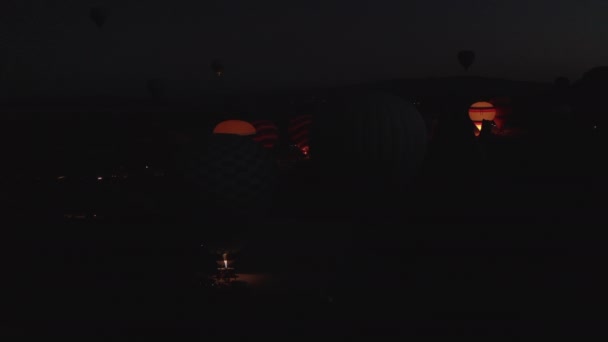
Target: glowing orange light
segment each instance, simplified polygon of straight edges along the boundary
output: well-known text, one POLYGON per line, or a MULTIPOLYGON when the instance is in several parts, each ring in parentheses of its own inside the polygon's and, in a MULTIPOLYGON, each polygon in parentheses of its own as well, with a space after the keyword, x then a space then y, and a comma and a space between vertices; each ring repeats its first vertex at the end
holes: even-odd
POLYGON ((224 264, 225 268, 228 268, 228 261, 226 260, 224 260, 224 264))
POLYGON ((489 102, 477 102, 471 105, 469 109, 469 118, 474 124, 477 129, 475 133, 476 137, 479 134, 482 128, 482 121, 485 120, 492 121, 495 119, 497 111, 493 104, 489 102))
POLYGON ((254 126, 248 122, 240 120, 227 120, 223 121, 216 125, 212 132, 215 134, 230 134, 247 136, 256 134, 256 130, 254 126))
POLYGON ((469 109, 469 115, 470 119, 474 122, 485 120, 493 121, 496 116, 496 109, 491 103, 487 102, 475 102, 469 109))

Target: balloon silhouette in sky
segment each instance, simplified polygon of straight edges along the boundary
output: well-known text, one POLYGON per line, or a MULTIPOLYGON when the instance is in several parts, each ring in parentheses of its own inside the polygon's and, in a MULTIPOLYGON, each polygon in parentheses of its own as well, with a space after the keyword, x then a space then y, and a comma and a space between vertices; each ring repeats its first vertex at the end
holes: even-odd
POLYGON ((90 18, 95 24, 98 28, 100 28, 104 25, 106 21, 108 16, 108 10, 102 7, 93 7, 90 11, 90 18))
POLYGON ((223 75, 224 71, 224 66, 218 60, 214 60, 211 64, 211 67, 215 75, 216 75, 219 77, 223 75))
POLYGON ((461 66, 467 71, 473 63, 475 59, 475 55, 474 51, 470 50, 463 50, 458 52, 458 60, 461 66))

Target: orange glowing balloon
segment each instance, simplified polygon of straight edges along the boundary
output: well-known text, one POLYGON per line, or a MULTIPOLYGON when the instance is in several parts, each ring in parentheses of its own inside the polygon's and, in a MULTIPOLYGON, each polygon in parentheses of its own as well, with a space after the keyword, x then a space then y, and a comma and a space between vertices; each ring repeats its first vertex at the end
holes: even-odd
POLYGON ((479 135, 482 129, 483 120, 492 121, 495 119, 497 111, 493 104, 489 102, 475 102, 469 109, 469 117, 476 127, 475 134, 477 136, 479 135))
POLYGON ((488 102, 475 102, 469 109, 469 118, 474 122, 480 122, 484 120, 493 121, 496 116, 496 109, 492 103, 488 102))
POLYGON ((229 134, 245 136, 254 135, 256 134, 256 128, 250 123, 245 121, 239 120, 227 120, 223 121, 216 125, 212 132, 215 134, 229 134))

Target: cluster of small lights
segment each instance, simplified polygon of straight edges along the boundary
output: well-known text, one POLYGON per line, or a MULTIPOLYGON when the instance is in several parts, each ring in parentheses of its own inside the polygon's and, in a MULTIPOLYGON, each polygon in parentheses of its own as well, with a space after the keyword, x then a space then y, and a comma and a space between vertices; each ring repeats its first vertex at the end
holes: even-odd
POLYGON ((306 145, 302 147, 301 148, 302 153, 306 156, 309 154, 309 146, 306 145))
POLYGON ((90 218, 95 219, 101 218, 103 217, 96 215, 98 214, 91 214, 90 216, 85 213, 78 213, 74 214, 68 213, 66 214, 64 214, 64 218, 67 219, 85 220, 90 217, 90 218))
MULTIPOLYGON (((112 174, 108 176, 109 178, 116 179, 120 178, 124 179, 128 178, 128 174, 112 174)), ((63 181, 67 180, 67 176, 63 175, 61 175, 56 177, 57 182, 58 181, 63 181)), ((95 176, 95 179, 100 182, 104 180, 104 176, 98 175, 100 176, 95 176)), ((157 176, 164 176, 164 172, 162 171, 156 171, 155 174, 157 176)), ((150 168, 147 164, 144 168, 148 169, 150 168)), ((41 179, 39 178, 35 178, 40 181, 41 179)))

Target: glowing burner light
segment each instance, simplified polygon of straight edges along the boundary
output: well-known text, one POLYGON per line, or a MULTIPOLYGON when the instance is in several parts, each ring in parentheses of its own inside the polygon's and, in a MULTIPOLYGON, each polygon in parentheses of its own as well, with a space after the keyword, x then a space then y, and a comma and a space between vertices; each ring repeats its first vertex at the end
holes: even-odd
POLYGON ((306 145, 302 147, 301 150, 304 156, 308 156, 309 152, 309 146, 306 145))
POLYGON ((103 177, 99 176, 97 178, 98 181, 102 181, 103 179, 103 177))
POLYGON ((223 260, 218 260, 218 273, 214 276, 216 285, 226 285, 230 283, 230 282, 238 277, 235 273, 234 268, 229 267, 228 253, 222 253, 223 260))

